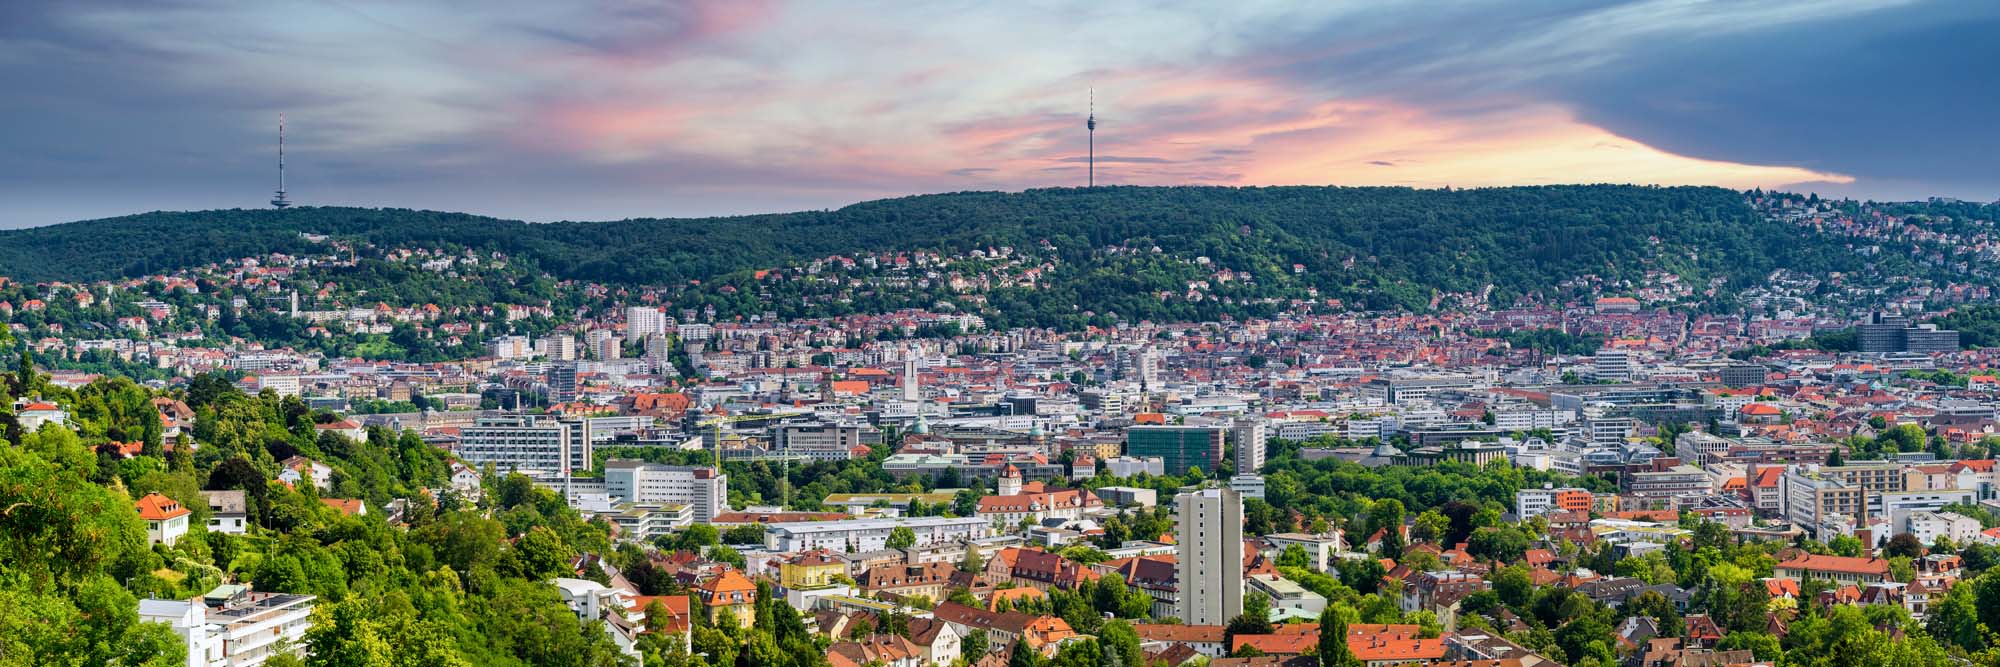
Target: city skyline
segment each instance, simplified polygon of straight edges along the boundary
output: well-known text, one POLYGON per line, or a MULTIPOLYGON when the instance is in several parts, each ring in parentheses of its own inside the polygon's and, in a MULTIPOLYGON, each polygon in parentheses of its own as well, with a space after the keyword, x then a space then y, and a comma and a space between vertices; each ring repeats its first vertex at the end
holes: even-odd
POLYGON ((502 4, 468 17, 439 6, 375 3, 254 6, 84 3, 0 8, 0 68, 14 84, 0 130, 1 227, 23 227, 158 209, 259 208, 270 198, 277 114, 289 116, 288 176, 298 204, 436 208, 536 220, 713 215, 833 207, 868 199, 930 192, 1080 186, 1087 180, 1091 88, 1103 123, 1096 158, 1098 184, 1483 186, 1587 181, 1762 187, 1887 199, 2000 196, 2000 173, 1985 156, 2000 148, 1978 116, 1999 101, 1989 67, 2000 48, 1978 37, 2000 26, 2000 8, 1916 2, 1724 3, 1657 2, 1551 4, 1528 11, 1487 2, 1419 12, 1348 5, 956 7, 749 2, 553 7, 502 4))

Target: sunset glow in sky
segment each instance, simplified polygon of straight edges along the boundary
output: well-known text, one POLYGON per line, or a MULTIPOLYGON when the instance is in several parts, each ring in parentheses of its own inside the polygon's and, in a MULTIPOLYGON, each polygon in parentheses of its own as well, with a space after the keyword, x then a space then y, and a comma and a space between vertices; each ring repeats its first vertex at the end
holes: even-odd
POLYGON ((2000 146, 1989 115, 2000 106, 2000 11, 1993 3, 1673 1, 1431 4, 1340 2, 766 2, 342 2, 12 2, 0 7, 0 71, 11 91, 0 104, 0 226, 24 226, 148 210, 259 206, 270 195, 275 116, 287 114, 292 196, 301 203, 436 208, 540 220, 697 215, 819 208, 913 193, 1082 185, 1087 105, 1095 88, 1099 184, 1307 184, 1453 186, 1602 182, 1772 187, 1881 198, 2000 198, 2000 146))

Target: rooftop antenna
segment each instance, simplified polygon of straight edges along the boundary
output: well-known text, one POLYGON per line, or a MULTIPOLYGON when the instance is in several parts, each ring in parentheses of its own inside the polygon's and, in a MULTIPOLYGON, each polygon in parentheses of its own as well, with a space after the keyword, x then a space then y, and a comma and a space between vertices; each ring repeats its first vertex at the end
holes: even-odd
POLYGON ((1084 121, 1084 128, 1090 129, 1090 188, 1098 187, 1098 86, 1090 86, 1090 118, 1084 121))
POLYGON ((278 122, 278 187, 274 197, 270 202, 272 206, 282 209, 290 206, 291 202, 287 197, 284 178, 284 116, 281 111, 278 122))

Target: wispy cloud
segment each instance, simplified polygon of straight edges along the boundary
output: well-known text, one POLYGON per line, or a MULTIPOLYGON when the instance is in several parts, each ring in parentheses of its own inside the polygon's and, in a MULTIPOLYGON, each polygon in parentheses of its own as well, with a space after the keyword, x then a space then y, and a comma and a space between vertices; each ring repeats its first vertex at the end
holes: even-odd
POLYGON ((81 2, 0 4, 0 73, 10 84, 0 113, 0 226, 149 208, 257 205, 269 180, 270 125, 279 110, 291 117, 295 191, 302 201, 456 208, 541 219, 729 212, 838 204, 867 197, 972 187, 1007 189, 1076 184, 1082 177, 1085 104, 1095 87, 1099 183, 1484 185, 1587 181, 1775 186, 1805 182, 1864 191, 1877 183, 2000 192, 1999 142, 1972 110, 1995 108, 1994 42, 1976 36, 2000 18, 2000 9, 1966 4, 1858 0, 1755 3, 1685 0, 1531 3, 1473 2, 1415 8, 1347 3, 1096 2, 1065 7, 727 0, 481 3, 475 12, 456 4, 349 0, 311 5, 81 2), (1899 78, 1923 97, 1870 96, 1861 115, 1841 83, 1899 78), (1869 61, 1823 69, 1848 44, 1866 44, 1869 61), (72 193, 125 186, 80 203, 72 193), (1896 141, 1866 142, 1871 123, 1896 141), (1922 160, 1898 147, 1924 145, 1922 160), (1920 129, 1955 141, 1930 143, 1920 129))

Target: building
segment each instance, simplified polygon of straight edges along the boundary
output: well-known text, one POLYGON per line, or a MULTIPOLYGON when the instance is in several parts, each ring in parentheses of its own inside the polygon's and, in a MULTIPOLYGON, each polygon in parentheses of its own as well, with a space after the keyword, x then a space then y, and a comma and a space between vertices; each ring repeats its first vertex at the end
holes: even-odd
POLYGON ((1327 534, 1321 535, 1302 533, 1279 533, 1264 536, 1264 541, 1271 545, 1273 556, 1280 554, 1290 547, 1296 545, 1305 551, 1311 560, 1309 566, 1313 571, 1330 572, 1337 554, 1346 548, 1343 532, 1335 529, 1327 534))
POLYGON ((1793 559, 1778 563, 1774 569, 1777 577, 1802 581, 1808 578, 1831 580, 1839 584, 1861 586, 1888 581, 1891 565, 1886 559, 1804 554, 1793 559))
POLYGON ((639 504, 627 503, 610 511, 598 513, 620 527, 622 538, 644 541, 691 526, 694 522, 693 506, 686 504, 639 504))
POLYGON ((779 582, 787 602, 797 609, 812 609, 817 598, 827 595, 854 595, 854 588, 843 581, 847 574, 847 562, 834 556, 830 551, 817 550, 795 555, 782 561, 779 566, 779 582))
POLYGON ((915 547, 926 547, 987 537, 991 525, 989 519, 928 517, 904 519, 880 519, 775 523, 767 525, 766 546, 774 551, 799 552, 817 549, 828 549, 841 552, 861 552, 887 549, 887 539, 896 527, 911 528, 916 538, 915 547))
POLYGON ((711 467, 663 465, 627 459, 616 459, 605 462, 604 481, 607 493, 620 501, 641 504, 683 504, 692 506, 694 521, 706 523, 727 510, 727 475, 711 467))
MULTIPOLYGON (((1011 525, 1026 520, 1038 524, 1047 519, 1054 518, 1067 520, 1081 518, 1086 511, 1103 506, 1100 500, 1087 489, 1063 489, 1043 492, 1021 493, 1017 482, 1012 495, 991 495, 980 498, 976 508, 976 516, 1001 525, 1011 525)), ((1003 483, 1020 478, 1017 473, 1011 477, 1004 475, 1000 478, 1003 483)))
POLYGON ((1644 498, 1669 498, 1693 495, 1712 495, 1714 482, 1705 470, 1691 465, 1678 465, 1666 470, 1631 473, 1625 476, 1627 495, 1644 498))
POLYGON ((1516 518, 1522 521, 1554 511, 1587 513, 1593 508, 1594 496, 1591 492, 1578 488, 1543 488, 1518 490, 1516 497, 1516 518))
POLYGON ((1858 348, 1861 353, 1901 353, 1905 352, 1925 354, 1943 352, 1953 352, 1959 349, 1959 331, 1940 329, 1931 324, 1913 325, 1906 317, 1875 313, 1869 320, 1857 326, 1858 348))
POLYGON ((1004 647, 1023 640, 1032 649, 1046 656, 1051 655, 1064 643, 1080 636, 1062 618, 1055 616, 1039 616, 1017 612, 996 612, 947 601, 938 605, 932 612, 934 618, 949 624, 960 637, 967 636, 982 630, 988 634, 990 647, 1004 647))
POLYGON ((1157 490, 1134 487, 1100 487, 1094 492, 1106 506, 1117 507, 1134 506, 1143 507, 1154 507, 1157 503, 1157 490))
POLYGON ((1428 378, 1375 378, 1363 387, 1365 396, 1390 404, 1403 404, 1427 400, 1436 394, 1448 391, 1460 391, 1474 388, 1476 384, 1473 379, 1466 377, 1432 377, 1428 378))
POLYGON ((1808 466, 1790 466, 1781 474, 1778 483, 1780 490, 1780 513, 1783 518, 1810 531, 1820 537, 1822 528, 1838 521, 1858 521, 1865 518, 1868 492, 1864 488, 1821 476, 1808 466))
POLYGON ((571 470, 590 470, 593 466, 589 419, 565 423, 545 416, 524 414, 484 416, 478 418, 473 425, 461 428, 457 454, 461 460, 475 467, 491 463, 501 472, 514 471, 543 476, 567 476, 571 470))
POLYGON ((812 423, 788 423, 776 428, 775 443, 777 451, 789 456, 796 456, 818 461, 844 461, 855 457, 857 448, 864 448, 861 426, 852 424, 812 423))
POLYGON ((1954 545, 1965 545, 1977 539, 1981 533, 1983 526, 1978 520, 1951 512, 1913 512, 1907 517, 1904 531, 1912 535, 1925 545, 1936 544, 1939 538, 1948 538, 1954 545))
MULTIPOLYGON (((560 362, 549 365, 548 373, 549 394, 551 400, 557 402, 568 402, 576 400, 578 392, 578 365, 574 362, 560 362)), ((565 336, 562 340, 574 340, 565 336)))
POLYGON ((1174 474, 1182 474, 1191 468, 1199 468, 1205 473, 1214 473, 1222 460, 1224 448, 1224 429, 1217 427, 1201 427, 1154 425, 1137 425, 1126 428, 1126 456, 1138 458, 1158 457, 1163 460, 1165 470, 1174 474))
POLYGON ((201 597, 184 600, 143 599, 138 604, 138 616, 141 621, 168 624, 185 644, 188 667, 250 667, 261 664, 282 653, 304 658, 304 635, 311 626, 311 613, 316 597, 309 595, 254 592, 241 585, 221 585, 201 597))
POLYGON ((1264 593, 1270 600, 1272 614, 1298 618, 1308 618, 1317 619, 1324 611, 1328 603, 1326 598, 1305 588, 1297 583, 1274 574, 1258 574, 1248 578, 1247 583, 1252 589, 1264 593))
POLYGON ((1266 483, 1263 475, 1253 474, 1238 474, 1230 477, 1227 482, 1229 487, 1245 498, 1251 498, 1264 499, 1266 492, 1266 483))
POLYGON ((1600 381, 1624 381, 1632 379, 1636 373, 1636 366, 1633 353, 1627 350, 1609 349, 1598 350, 1593 359, 1593 377, 1600 381))
POLYGON ((1234 420, 1231 427, 1230 436, 1235 446, 1235 469, 1240 474, 1253 474, 1261 470, 1266 460, 1268 433, 1268 426, 1265 419, 1254 417, 1245 417, 1234 420))
POLYGON ((871 567, 855 580, 862 592, 871 597, 879 598, 885 594, 901 597, 922 597, 934 600, 944 599, 957 568, 952 562, 935 562, 915 564, 905 562, 871 567))
POLYGON ((136 508, 140 517, 146 524, 149 543, 172 546, 187 533, 189 516, 193 513, 176 501, 158 493, 150 493, 135 502, 136 508))
POLYGON ((726 615, 734 616, 738 627, 746 629, 754 627, 757 586, 735 569, 725 567, 720 573, 697 586, 696 593, 706 609, 712 622, 726 615))
POLYGON ((1737 388, 1758 386, 1764 384, 1769 373, 1766 367, 1754 364, 1733 364, 1718 370, 1719 381, 1725 386, 1737 388))
POLYGON ((1222 625, 1242 611, 1244 579, 1243 565, 1244 559, 1242 499, 1235 491, 1224 488, 1209 488, 1177 494, 1176 539, 1177 577, 1181 591, 1179 616, 1183 622, 1192 625, 1222 625))
POLYGON ((247 531, 247 506, 243 490, 225 490, 223 491, 202 491, 210 510, 207 531, 212 533, 243 534, 247 531))
POLYGON ((650 335, 667 333, 666 314, 656 307, 635 306, 626 308, 625 312, 626 324, 626 339, 642 340, 650 335))

